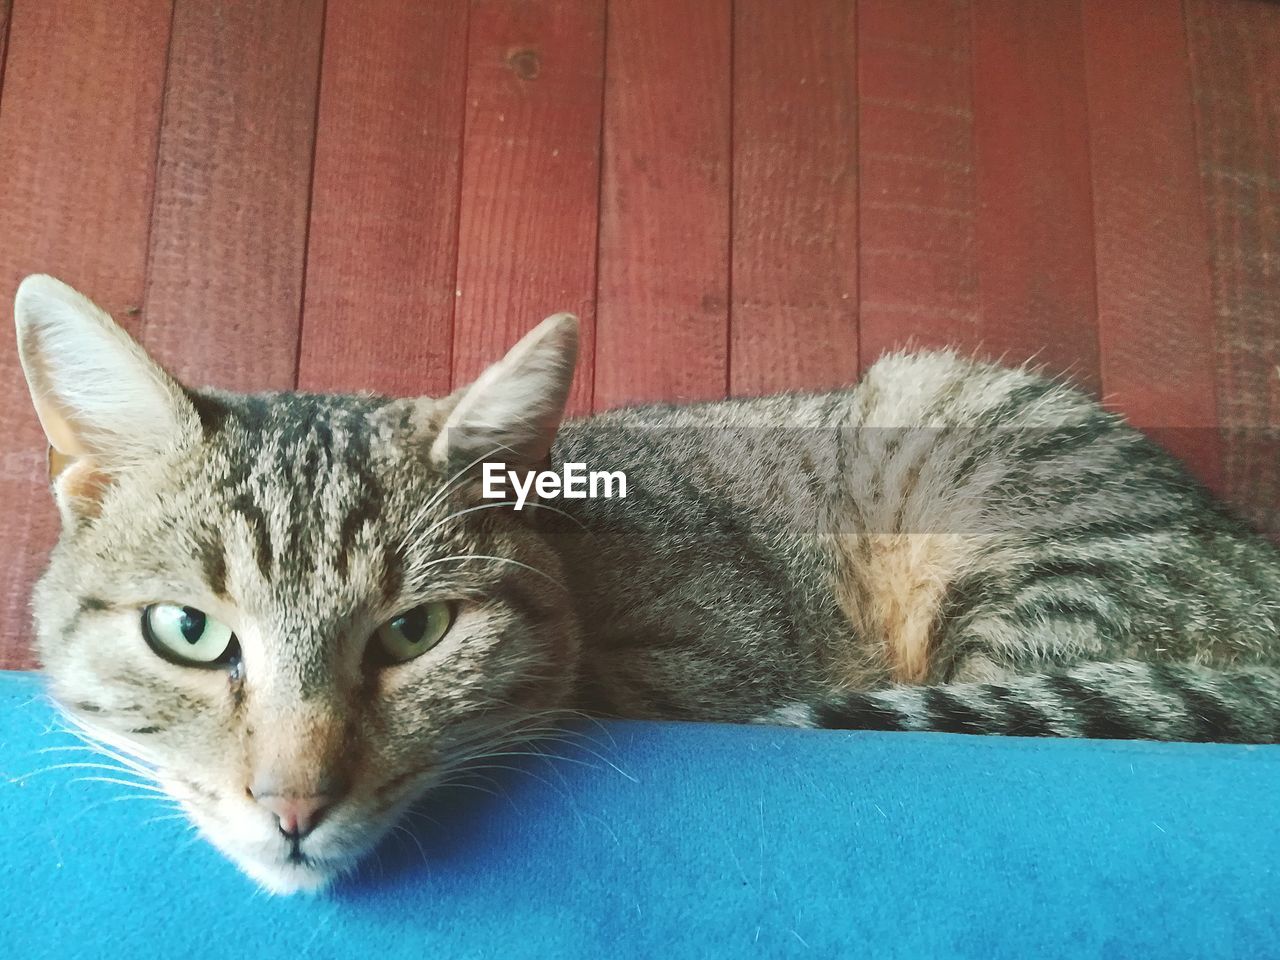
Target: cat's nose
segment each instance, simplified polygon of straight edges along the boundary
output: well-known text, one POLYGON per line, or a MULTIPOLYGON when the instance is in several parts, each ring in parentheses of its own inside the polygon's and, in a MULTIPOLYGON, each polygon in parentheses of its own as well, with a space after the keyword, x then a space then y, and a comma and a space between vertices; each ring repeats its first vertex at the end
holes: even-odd
POLYGON ((315 828, 334 801, 334 798, 326 794, 303 796, 266 792, 260 793, 250 788, 250 793, 257 802, 276 816, 282 833, 291 840, 301 839, 309 834, 315 828))

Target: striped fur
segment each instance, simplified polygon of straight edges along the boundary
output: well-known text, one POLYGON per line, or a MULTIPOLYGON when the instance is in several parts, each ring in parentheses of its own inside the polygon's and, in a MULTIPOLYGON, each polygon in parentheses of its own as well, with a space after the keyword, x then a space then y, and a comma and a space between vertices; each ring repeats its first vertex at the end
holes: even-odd
POLYGON ((619 716, 974 733, 1274 742, 1280 738, 1280 553, 1230 516, 1167 455, 1070 384, 944 352, 885 356, 851 389, 701 404, 636 407, 560 424, 577 344, 572 317, 551 317, 474 384, 444 398, 225 393, 179 386, 88 301, 47 277, 24 281, 16 312, 24 369, 54 453, 53 487, 64 531, 33 597, 39 652, 55 695, 78 724, 153 775, 215 843, 272 891, 321 886, 371 848, 409 804, 461 765, 546 728, 563 709, 619 716), (523 470, 574 462, 627 473, 628 498, 547 501, 520 512, 480 496, 479 463, 490 458, 523 470), (140 636, 140 609, 156 601, 194 606, 233 628, 243 655, 224 670, 184 668, 155 655, 140 636), (416 659, 390 667, 366 655, 380 624, 421 603, 447 601, 457 613, 441 644, 416 659), (291 848, 245 787, 265 772, 296 794, 342 792, 303 847, 291 848))
POLYGON ((828 728, 897 731, 929 731, 966 734, 1115 739, 1160 739, 1201 742, 1280 743, 1280 671, 1274 668, 1214 669, 1197 665, 1122 661, 1111 663, 1089 663, 1045 673, 1011 677, 1000 683, 964 683, 929 686, 902 686, 876 691, 834 693, 812 703, 787 705, 766 719, 788 725, 828 728))

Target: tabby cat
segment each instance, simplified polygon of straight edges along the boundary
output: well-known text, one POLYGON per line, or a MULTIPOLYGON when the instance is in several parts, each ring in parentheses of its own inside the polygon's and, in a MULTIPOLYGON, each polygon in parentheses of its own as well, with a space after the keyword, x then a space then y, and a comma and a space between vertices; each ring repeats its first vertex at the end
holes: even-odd
POLYGON ((33 598, 39 652, 56 699, 80 728, 177 799, 205 834, 263 886, 279 892, 322 886, 369 850, 413 801, 468 759, 542 729, 563 710, 622 716, 970 733, 1266 742, 1280 740, 1280 553, 1227 516, 1173 460, 1078 390, 1037 374, 939 352, 885 356, 852 389, 690 405, 639 407, 561 423, 577 351, 577 321, 565 313, 548 318, 472 384, 444 398, 228 393, 177 384, 100 309, 58 280, 33 275, 17 291, 16 322, 22 365, 45 433, 62 534, 33 598), (541 500, 524 508, 485 496, 482 466, 499 461, 518 473, 573 464, 626 473, 627 496, 541 500))

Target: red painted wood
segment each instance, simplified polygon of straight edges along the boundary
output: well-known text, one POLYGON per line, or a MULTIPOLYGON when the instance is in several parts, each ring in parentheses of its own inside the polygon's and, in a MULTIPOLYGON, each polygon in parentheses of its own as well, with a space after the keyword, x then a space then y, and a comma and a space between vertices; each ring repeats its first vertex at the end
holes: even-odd
POLYGON ((582 319, 582 364, 569 402, 572 411, 585 412, 591 407, 590 359, 594 350, 596 218, 599 180, 601 107, 604 48, 604 6, 599 0, 480 0, 472 5, 459 238, 453 369, 454 385, 468 382, 546 315, 568 309, 582 319))
POLYGON ((308 390, 374 390, 399 395, 449 392, 467 36, 467 0, 444 0, 428 5, 416 0, 328 0, 312 194, 298 384, 308 390))
POLYGON ((1184 460, 1207 483, 1218 488, 1221 480, 1215 385, 1214 332, 1207 250, 1208 240, 1200 188, 1183 12, 1180 0, 1084 0, 1084 16, 1102 377, 1106 401, 1184 460))
POLYGON ((0 96, 3 91, 3 82, 11 9, 11 0, 0 0, 0 96))
MULTIPOLYGON (((143 291, 156 140, 158 135, 170 11, 167 0, 126 0, 110 5, 85 7, 73 0, 47 0, 19 5, 12 15, 0 113, 0 295, 7 305, 21 276, 34 272, 50 272, 83 289, 128 327, 136 327, 143 291)), ((0 339, 0 522, 0 668, 30 667, 28 596, 33 581, 56 536, 56 513, 47 491, 46 446, 21 376, 11 333, 0 339)))
POLYGON ((1202 183, 1208 218, 1217 352, 1218 413, 1223 429, 1223 463, 1227 496, 1246 516, 1280 543, 1280 80, 1280 5, 1259 3, 1225 3, 1214 0, 1189 0, 1186 8, 1202 183))
POLYGON ((789 389, 834 387, 854 382, 858 373, 857 278, 857 84, 855 50, 855 0, 822 0, 797 6, 785 17, 779 17, 777 4, 769 0, 739 0, 734 6, 732 279, 730 361, 730 391, 737 396, 789 389))
POLYGON ((321 36, 323 0, 286 0, 260 4, 178 3, 175 12, 158 165, 143 333, 144 342, 183 379, 229 388, 255 390, 292 388, 295 381, 321 36))
POLYGON ((1017 362, 1031 357, 1095 390, 1100 386, 1090 169, 1080 0, 1039 3, 1020 0, 973 0, 974 124, 978 210, 976 234, 981 316, 978 332, 987 351, 1017 362))
POLYGON ((968 0, 861 0, 858 10, 860 216, 861 357, 864 368, 886 351, 908 347, 958 346, 970 350, 977 346, 979 312, 975 239, 976 210, 972 99, 971 12, 968 0))
MULTIPOLYGON (((543 314, 567 307, 584 314, 588 339, 574 409, 841 382, 844 371, 904 342, 975 345, 1073 370, 1143 424, 1211 480, 1219 420, 1222 487, 1244 513, 1280 539, 1280 150, 1280 6, 1243 0, 1186 0, 1185 24, 1174 0, 855 0, 818 0, 800 5, 738 0, 614 0, 578 0, 401 0, 330 0, 322 34, 323 0, 177 6, 168 90, 169 0, 126 0, 108 5, 0 0, 0 291, 7 298, 23 273, 47 269, 84 288, 190 379, 248 388, 303 386, 437 392, 473 375, 543 314), (590 339, 598 291, 599 350, 590 339)), ((0 341, 0 548, 0 667, 29 666, 28 587, 54 536, 54 513, 44 488, 43 441, 18 374, 12 341, 0 341)))
POLYGON ((605 151, 601 210, 595 406, 600 409, 641 400, 718 398, 727 391, 731 147, 730 0, 631 0, 609 4, 608 63, 605 97, 605 151))

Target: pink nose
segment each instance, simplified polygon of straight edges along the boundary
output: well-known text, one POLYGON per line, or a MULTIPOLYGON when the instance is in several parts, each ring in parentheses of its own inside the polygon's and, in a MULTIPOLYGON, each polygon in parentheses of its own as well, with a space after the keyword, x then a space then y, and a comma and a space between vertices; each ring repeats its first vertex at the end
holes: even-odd
POLYGON ((308 835, 316 826, 332 802, 332 798, 327 795, 297 796, 270 793, 262 794, 253 793, 254 799, 262 806, 277 816, 280 829, 284 834, 292 839, 299 839, 308 835))

